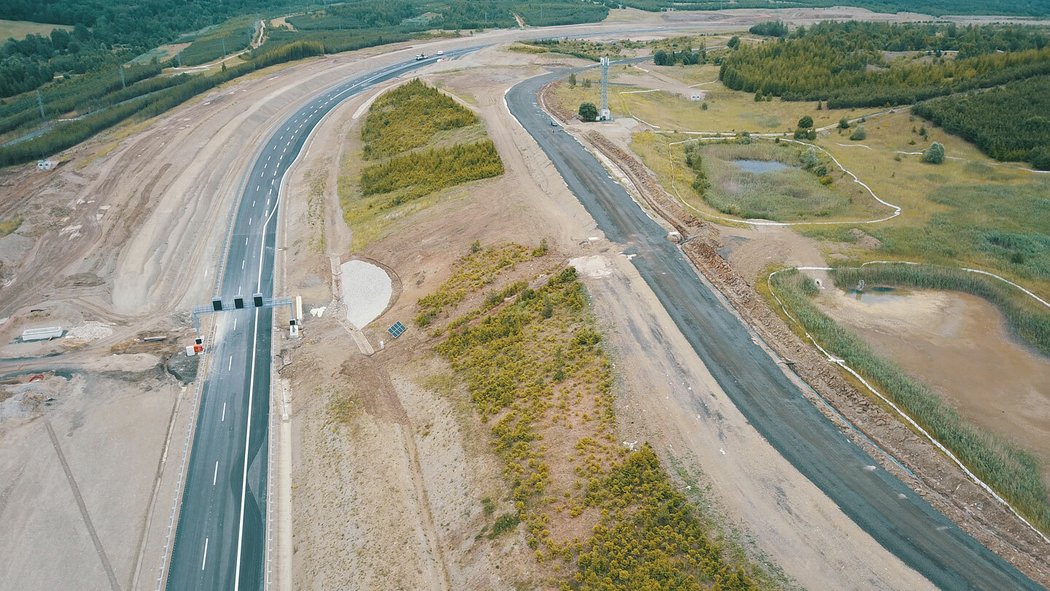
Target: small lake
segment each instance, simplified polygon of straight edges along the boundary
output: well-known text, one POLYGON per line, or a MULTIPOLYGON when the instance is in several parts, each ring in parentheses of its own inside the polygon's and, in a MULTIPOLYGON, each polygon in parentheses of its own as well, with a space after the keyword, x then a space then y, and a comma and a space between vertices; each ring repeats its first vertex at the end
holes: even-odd
POLYGON ((767 173, 789 168, 790 166, 777 161, 745 159, 731 160, 732 164, 747 172, 758 174, 767 173))

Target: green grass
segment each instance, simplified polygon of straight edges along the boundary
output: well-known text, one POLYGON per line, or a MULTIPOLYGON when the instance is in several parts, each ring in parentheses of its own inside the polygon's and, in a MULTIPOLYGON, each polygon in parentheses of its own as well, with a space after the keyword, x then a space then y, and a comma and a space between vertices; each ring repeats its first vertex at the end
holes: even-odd
POLYGON ((915 258, 930 263, 951 266, 961 263, 1001 270, 1012 276, 1045 282, 1050 280, 1050 179, 1020 184, 955 185, 946 177, 943 185, 927 197, 941 208, 931 215, 929 222, 919 229, 903 226, 877 227, 866 229, 884 243, 881 251, 893 258, 915 258))
POLYGON ((196 37, 190 45, 181 52, 181 62, 183 66, 192 66, 206 63, 223 57, 224 42, 226 55, 232 55, 250 46, 254 31, 255 17, 239 17, 230 20, 214 28, 210 28, 196 37))
POLYGON ((53 29, 73 30, 73 27, 69 26, 23 21, 16 21, 0 19, 0 42, 10 38, 21 39, 30 34, 34 34, 44 36, 48 36, 53 29))
MULTIPOLYGON (((764 142, 750 145, 728 144, 701 145, 699 151, 703 158, 703 169, 711 185, 700 193, 702 198, 715 209, 723 213, 748 219, 765 219, 777 221, 799 221, 840 217, 851 212, 850 197, 822 184, 815 173, 803 169, 800 157, 805 151, 796 145, 786 143, 776 144, 764 142), (746 159, 779 162, 789 168, 763 173, 753 173, 743 170, 732 161, 746 159)), ((826 161, 819 165, 834 173, 840 172, 826 161)), ((845 182, 840 174, 836 174, 837 182, 845 182)))
POLYGON ((426 208, 449 195, 441 191, 467 182, 497 176, 503 173, 503 164, 495 147, 475 115, 450 97, 418 80, 414 80, 379 97, 371 106, 361 133, 361 151, 348 154, 340 174, 338 190, 345 220, 353 229, 353 249, 359 249, 380 236, 391 224, 426 208))
POLYGON ((364 143, 364 158, 373 160, 390 156, 426 145, 440 132, 479 124, 476 115, 437 89, 426 85, 419 78, 386 93, 374 102, 365 121, 362 132, 364 143))
POLYGON ((362 172, 360 183, 362 193, 367 196, 379 194, 394 194, 382 207, 393 207, 438 190, 466 182, 500 175, 503 171, 503 165, 491 139, 471 144, 460 144, 449 147, 418 151, 390 158, 383 162, 368 166, 362 172))
POLYGON ((20 226, 23 220, 20 216, 13 217, 0 220, 0 237, 4 237, 16 231, 20 226))
MULTIPOLYGON (((878 355, 858 337, 818 310, 808 297, 817 290, 811 279, 793 269, 773 276, 773 287, 792 314, 813 337, 832 353, 840 357, 853 369, 874 383, 885 395, 902 408, 935 438, 954 453, 974 474, 987 483, 1043 532, 1050 532, 1050 499, 1046 485, 1042 480, 1039 462, 1033 455, 980 430, 962 419, 956 410, 944 402, 924 385, 905 374, 901 369, 878 355)), ((890 270, 897 277, 906 278, 906 273, 890 270)), ((843 281, 848 277, 844 272, 840 272, 843 281)))

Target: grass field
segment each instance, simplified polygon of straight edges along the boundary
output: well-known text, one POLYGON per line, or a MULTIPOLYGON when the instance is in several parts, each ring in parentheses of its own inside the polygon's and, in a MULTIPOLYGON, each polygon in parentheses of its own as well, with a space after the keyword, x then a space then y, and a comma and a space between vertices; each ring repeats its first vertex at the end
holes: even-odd
POLYGON ((350 149, 339 176, 338 190, 345 220, 353 229, 353 249, 358 250, 381 235, 396 220, 427 208, 439 199, 452 196, 442 190, 471 181, 497 176, 503 172, 503 165, 494 146, 474 113, 450 97, 415 79, 382 95, 373 103, 362 127, 358 142, 356 129, 349 140, 354 149, 350 149))
MULTIPOLYGON (((681 66, 654 66, 648 63, 645 68, 657 76, 670 78, 704 93, 703 101, 693 101, 683 95, 662 90, 651 92, 637 92, 663 86, 654 78, 651 86, 640 86, 647 74, 638 68, 616 66, 610 69, 610 106, 615 116, 636 118, 663 131, 788 132, 794 130, 800 118, 807 115, 813 118, 816 128, 837 124, 842 117, 857 118, 874 113, 876 109, 817 109, 817 103, 786 102, 778 100, 755 102, 752 94, 727 89, 718 82, 718 67, 713 65, 681 66)), ((593 70, 578 76, 578 83, 574 88, 563 82, 556 88, 555 97, 560 106, 575 112, 582 101, 598 102, 598 72, 593 70), (591 88, 584 86, 587 80, 591 80, 591 88)))
MULTIPOLYGON (((887 223, 861 228, 884 243, 878 251, 856 251, 854 262, 884 258, 927 262, 940 265, 980 267, 1017 280, 1044 296, 1050 297, 1050 246, 1046 237, 1050 232, 1050 179, 1023 170, 1014 165, 997 163, 981 153, 974 145, 929 126, 926 139, 919 134, 925 122, 902 111, 866 121, 867 140, 854 143, 836 133, 817 142, 885 199, 902 207, 902 215, 887 223), (921 156, 904 152, 920 152, 934 140, 943 144, 948 158, 940 166, 922 163, 921 156)), ((826 240, 850 242, 849 226, 821 228, 803 228, 804 234, 826 240)))
POLYGON ((10 38, 21 39, 30 34, 35 34, 44 36, 48 36, 52 30, 56 29, 73 30, 71 26, 49 24, 24 21, 16 21, 0 19, 0 41, 6 40, 10 38))
POLYGON ((733 143, 702 144, 699 150, 709 186, 700 191, 693 185, 695 173, 686 165, 684 142, 689 140, 688 136, 642 132, 633 135, 631 148, 658 177, 663 186, 698 211, 750 219, 764 219, 788 222, 851 220, 870 219, 887 214, 890 210, 877 204, 862 188, 829 162, 821 161, 831 180, 831 185, 824 185, 815 173, 801 169, 801 157, 806 151, 795 144, 758 141, 744 145, 733 143), (780 171, 757 174, 744 171, 731 161, 739 159, 773 161, 784 163, 790 167, 780 171))

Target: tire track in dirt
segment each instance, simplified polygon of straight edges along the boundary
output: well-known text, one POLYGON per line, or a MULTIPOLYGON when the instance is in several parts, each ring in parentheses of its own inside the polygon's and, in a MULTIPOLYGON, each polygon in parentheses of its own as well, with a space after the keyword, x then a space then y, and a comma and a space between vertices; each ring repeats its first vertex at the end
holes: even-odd
MULTIPOLYGON (((416 443, 416 430, 402 403, 386 369, 373 359, 367 359, 355 369, 366 371, 351 376, 364 392, 370 392, 363 397, 367 412, 379 419, 388 421, 399 429, 404 446, 403 450, 409 462, 415 498, 426 547, 426 559, 431 572, 428 578, 436 588, 446 591, 451 591, 452 585, 439 533, 435 523, 420 461, 420 456, 416 443)), ((344 375, 348 368, 344 368, 344 375)))

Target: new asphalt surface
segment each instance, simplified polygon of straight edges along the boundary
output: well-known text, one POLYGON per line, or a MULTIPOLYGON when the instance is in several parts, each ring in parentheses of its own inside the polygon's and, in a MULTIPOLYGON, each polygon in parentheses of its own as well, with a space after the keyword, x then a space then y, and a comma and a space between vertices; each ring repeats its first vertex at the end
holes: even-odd
MULTIPOLYGON (((508 108, 549 157, 569 187, 611 241, 620 244, 627 254, 634 254, 632 262, 722 388, 749 421, 790 463, 827 494, 850 518, 896 556, 942 589, 977 589, 990 590, 1041 589, 1034 582, 969 536, 888 472, 869 469, 879 464, 845 437, 801 392, 769 355, 754 342, 742 322, 716 298, 712 286, 698 275, 679 248, 667 239, 667 232, 646 213, 579 142, 557 125, 536 105, 539 88, 567 71, 530 79, 513 87, 506 95, 508 108)), ((705 413, 703 404, 697 399, 696 413, 705 413)))
MULTIPOLYGON (((421 61, 408 61, 374 71, 328 89, 305 104, 277 129, 258 151, 243 186, 243 192, 233 218, 219 294, 225 306, 218 319, 215 342, 206 344, 210 369, 203 390, 166 584, 169 590, 260 590, 266 584, 266 513, 271 343, 274 325, 270 307, 254 308, 252 295, 259 292, 269 299, 273 294, 274 252, 281 182, 318 122, 341 102, 384 81, 435 62, 437 55, 421 61), (234 309, 234 299, 244 297, 244 309, 234 309)), ((474 49, 448 51, 442 58, 451 60, 474 49)))

